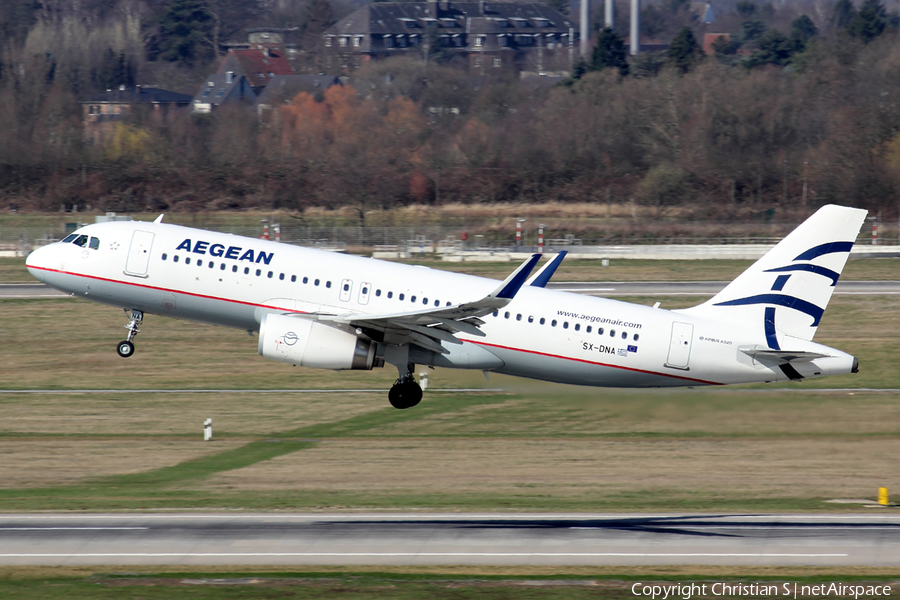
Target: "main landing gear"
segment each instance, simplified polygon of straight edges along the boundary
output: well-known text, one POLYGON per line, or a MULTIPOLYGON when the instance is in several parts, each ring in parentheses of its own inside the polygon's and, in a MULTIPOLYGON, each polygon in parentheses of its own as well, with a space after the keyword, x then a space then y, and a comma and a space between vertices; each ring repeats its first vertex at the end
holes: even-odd
POLYGON ((404 409, 416 406, 421 400, 424 392, 414 378, 414 372, 415 366, 412 362, 407 364, 407 373, 399 378, 392 387, 389 392, 389 400, 392 406, 398 409, 404 409))
POLYGON ((125 327, 129 331, 126 340, 118 343, 117 348, 117 352, 119 356, 125 358, 129 357, 134 354, 135 348, 132 340, 140 331, 139 326, 143 318, 143 312, 136 310, 131 310, 130 321, 125 327))

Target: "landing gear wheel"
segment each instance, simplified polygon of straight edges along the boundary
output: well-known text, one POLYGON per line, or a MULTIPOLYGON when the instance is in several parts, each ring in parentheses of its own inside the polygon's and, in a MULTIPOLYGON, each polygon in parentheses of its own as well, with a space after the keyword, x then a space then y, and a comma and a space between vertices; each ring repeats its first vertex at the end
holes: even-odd
POLYGON ((413 407, 420 403, 423 395, 422 388, 413 380, 411 379, 406 381, 400 380, 393 386, 389 392, 389 400, 392 406, 398 409, 405 409, 413 407))
POLYGON ((117 352, 120 357, 126 358, 131 356, 134 352, 135 347, 133 343, 129 341, 121 341, 117 346, 117 352))

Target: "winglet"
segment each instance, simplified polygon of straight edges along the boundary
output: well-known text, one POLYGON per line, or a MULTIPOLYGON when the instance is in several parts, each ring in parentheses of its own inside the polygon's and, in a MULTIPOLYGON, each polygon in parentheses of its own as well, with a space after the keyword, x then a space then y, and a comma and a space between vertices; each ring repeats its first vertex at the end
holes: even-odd
POLYGON ((534 254, 525 262, 504 280, 498 288, 487 297, 492 298, 507 299, 511 300, 518 292, 523 285, 533 269, 542 256, 541 254, 534 254))
POLYGON ((164 215, 164 214, 165 213, 161 214, 152 222, 157 223, 161 223, 163 219, 164 215))
POLYGON ((553 259, 546 264, 530 279, 525 283, 535 287, 545 287, 555 273, 555 272, 560 265, 567 254, 567 251, 560 251, 553 259))

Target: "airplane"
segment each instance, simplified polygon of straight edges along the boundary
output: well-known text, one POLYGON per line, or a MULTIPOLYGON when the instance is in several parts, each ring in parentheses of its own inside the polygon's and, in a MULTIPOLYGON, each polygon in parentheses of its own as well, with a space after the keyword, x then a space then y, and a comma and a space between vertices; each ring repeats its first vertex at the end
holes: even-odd
POLYGON ((257 332, 259 354, 266 358, 312 368, 369 370, 391 364, 400 374, 388 394, 391 405, 402 410, 419 404, 424 393, 414 377, 415 365, 478 370, 583 386, 653 388, 783 381, 859 372, 856 357, 812 341, 867 212, 863 209, 825 205, 711 299, 688 309, 672 310, 547 289, 546 284, 565 255, 561 253, 529 279, 542 255, 534 254, 502 281, 163 223, 163 214, 153 222, 121 221, 87 225, 55 243, 34 250, 25 261, 30 274, 48 285, 74 296, 126 309, 128 337, 116 345, 119 356, 133 357, 135 340, 146 313, 257 332))

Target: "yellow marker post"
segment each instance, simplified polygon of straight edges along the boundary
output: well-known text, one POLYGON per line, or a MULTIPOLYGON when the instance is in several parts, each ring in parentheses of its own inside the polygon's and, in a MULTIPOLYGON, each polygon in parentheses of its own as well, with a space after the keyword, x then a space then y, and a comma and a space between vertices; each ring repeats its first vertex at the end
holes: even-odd
POLYGON ((884 487, 879 487, 878 498, 878 504, 886 507, 889 503, 889 493, 888 488, 884 487))

